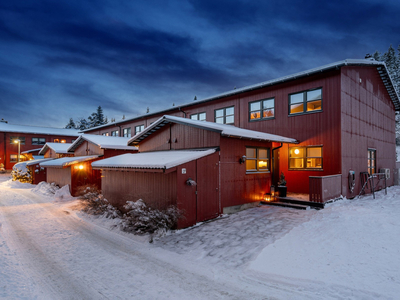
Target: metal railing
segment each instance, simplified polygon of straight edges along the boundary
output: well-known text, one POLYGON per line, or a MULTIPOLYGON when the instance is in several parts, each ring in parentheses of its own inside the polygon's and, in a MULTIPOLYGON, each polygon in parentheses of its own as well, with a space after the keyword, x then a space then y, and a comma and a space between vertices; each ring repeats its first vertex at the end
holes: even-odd
POLYGON ((387 181, 386 174, 384 173, 375 173, 371 175, 370 175, 366 172, 361 172, 360 175, 362 185, 363 185, 358 197, 360 197, 363 191, 365 195, 365 189, 370 187, 373 195, 373 199, 375 199, 375 191, 379 184, 380 180, 384 180, 385 186, 385 195, 387 195, 387 181), (376 183, 375 185, 374 179, 376 179, 376 183))

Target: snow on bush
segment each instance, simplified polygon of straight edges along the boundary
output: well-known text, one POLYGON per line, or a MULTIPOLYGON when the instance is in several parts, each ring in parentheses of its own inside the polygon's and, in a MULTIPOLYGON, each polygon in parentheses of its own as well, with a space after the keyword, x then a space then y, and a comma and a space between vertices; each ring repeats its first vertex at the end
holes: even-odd
POLYGON ((49 183, 42 181, 44 182, 40 182, 36 187, 32 189, 32 193, 33 192, 45 195, 55 195, 56 191, 60 188, 54 184, 56 183, 49 183))
POLYGON ((60 201, 70 200, 72 197, 70 191, 69 185, 66 185, 60 188, 61 189, 56 190, 55 194, 55 198, 60 201))
POLYGON ((96 186, 92 185, 85 185, 87 186, 82 186, 78 188, 78 194, 83 206, 82 210, 88 214, 97 215, 102 215, 107 218, 120 218, 122 215, 120 211, 109 203, 99 191, 96 186))
POLYGON ((31 171, 27 168, 26 163, 28 162, 21 162, 16 164, 15 164, 11 173, 13 182, 14 181, 18 181, 17 180, 24 183, 31 183, 32 181, 32 176, 31 171))
POLYGON ((134 202, 132 201, 127 201, 127 203, 124 207, 127 211, 124 215, 121 224, 121 230, 128 232, 132 232, 137 234, 154 233, 162 234, 176 226, 178 220, 182 215, 181 211, 176 206, 171 206, 162 211, 157 209, 154 209, 146 205, 142 198, 134 202))

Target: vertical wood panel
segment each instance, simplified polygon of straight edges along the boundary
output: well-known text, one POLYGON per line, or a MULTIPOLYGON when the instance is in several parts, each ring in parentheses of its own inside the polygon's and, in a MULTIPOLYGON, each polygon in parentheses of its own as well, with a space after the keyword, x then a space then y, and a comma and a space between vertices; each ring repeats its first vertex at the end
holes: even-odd
POLYGON ((66 168, 52 168, 48 167, 46 168, 47 176, 47 180, 45 180, 49 183, 54 183, 59 186, 62 187, 66 185, 71 185, 71 169, 70 167, 66 168))

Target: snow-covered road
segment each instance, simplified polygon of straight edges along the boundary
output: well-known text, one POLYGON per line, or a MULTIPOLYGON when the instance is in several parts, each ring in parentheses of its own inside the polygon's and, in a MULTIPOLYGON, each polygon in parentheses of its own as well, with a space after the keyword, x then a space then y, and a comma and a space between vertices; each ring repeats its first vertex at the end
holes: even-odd
POLYGON ((108 219, 91 217, 75 209, 76 201, 57 201, 53 196, 43 195, 32 189, 32 185, 8 181, 6 177, 0 175, 0 299, 378 299, 396 299, 400 292, 400 241, 398 237, 400 233, 400 187, 390 188, 388 197, 382 192, 378 193, 376 201, 369 196, 353 201, 344 200, 331 205, 321 211, 310 210, 300 211, 276 207, 260 207, 244 211, 222 219, 157 239, 151 244, 144 238, 121 232, 112 226, 115 222, 108 219))
POLYGON ((61 206, 50 202, 45 196, 39 196, 26 189, 13 189, 0 187, 0 212, 2 256, 7 262, 1 263, 7 267, 2 270, 8 278, 8 282, 2 282, 1 297, 11 299, 17 296, 20 299, 225 299, 244 299, 249 298, 262 300, 263 296, 243 287, 216 282, 210 274, 210 270, 181 261, 178 256, 135 241, 92 224, 83 221, 61 206))

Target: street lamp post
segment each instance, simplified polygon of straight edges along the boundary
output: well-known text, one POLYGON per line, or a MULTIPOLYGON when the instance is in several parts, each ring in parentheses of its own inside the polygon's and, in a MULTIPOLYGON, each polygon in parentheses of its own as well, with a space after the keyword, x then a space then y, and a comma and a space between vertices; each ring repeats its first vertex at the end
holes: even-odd
POLYGON ((21 140, 17 139, 13 141, 15 142, 13 143, 17 143, 18 145, 18 156, 17 161, 19 164, 20 158, 20 141, 21 140))

